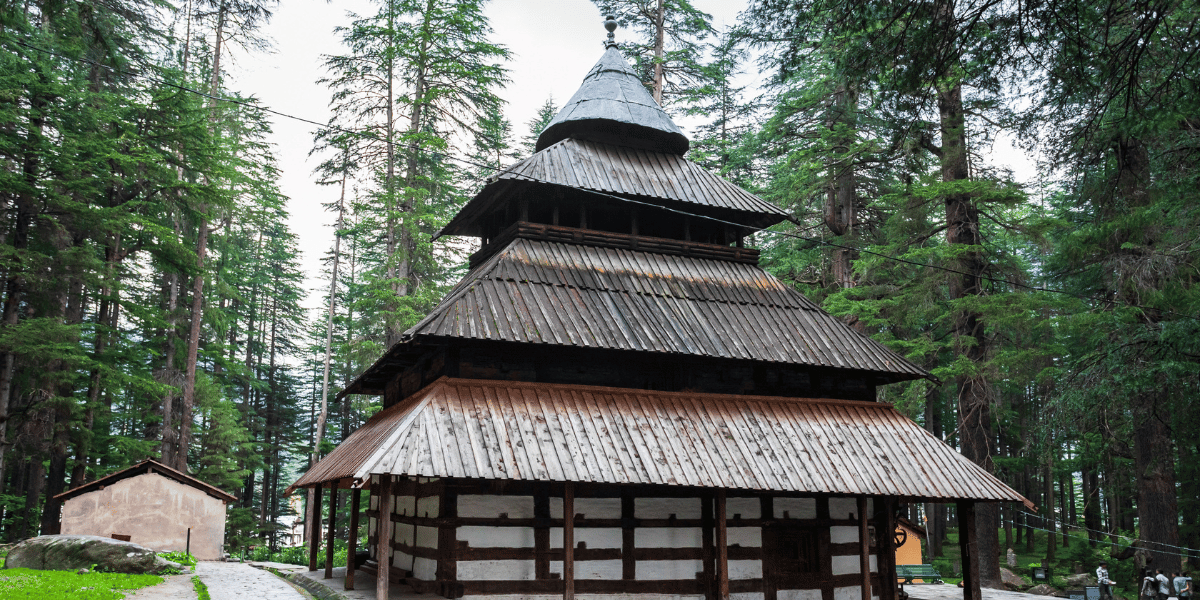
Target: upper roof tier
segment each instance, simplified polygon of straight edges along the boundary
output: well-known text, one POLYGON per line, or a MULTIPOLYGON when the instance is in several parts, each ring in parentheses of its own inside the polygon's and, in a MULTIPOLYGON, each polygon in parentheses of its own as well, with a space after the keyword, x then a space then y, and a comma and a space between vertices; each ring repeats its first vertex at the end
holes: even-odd
POLYGON ((678 127, 654 100, 615 45, 609 44, 602 57, 585 77, 582 85, 538 138, 535 150, 539 151, 569 137, 573 137, 628 146, 635 146, 655 151, 679 155, 686 153, 690 143, 678 127))
POLYGON ((765 228, 787 219, 787 212, 678 155, 628 147, 628 140, 616 145, 566 138, 505 169, 491 178, 487 184, 437 235, 483 236, 483 222, 486 215, 515 193, 514 186, 546 185, 636 198, 658 205, 711 216, 753 228, 765 228))

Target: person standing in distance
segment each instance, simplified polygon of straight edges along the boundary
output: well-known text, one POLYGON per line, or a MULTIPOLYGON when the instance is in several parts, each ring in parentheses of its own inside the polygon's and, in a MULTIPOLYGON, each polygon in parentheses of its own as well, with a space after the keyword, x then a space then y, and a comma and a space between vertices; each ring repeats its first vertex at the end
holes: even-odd
POLYGON ((1156 579, 1158 583, 1158 600, 1167 600, 1171 594, 1171 581, 1161 569, 1156 569, 1156 579))
POLYGON ((1174 575, 1173 581, 1174 589, 1179 599, 1180 600, 1191 600, 1192 595, 1192 591, 1191 587, 1192 583, 1190 577, 1186 577, 1181 573, 1176 572, 1174 575))
POLYGON ((1101 561, 1096 571, 1097 582, 1099 587, 1099 594, 1100 600, 1112 600, 1112 586, 1116 583, 1110 579, 1107 567, 1107 561, 1101 561))

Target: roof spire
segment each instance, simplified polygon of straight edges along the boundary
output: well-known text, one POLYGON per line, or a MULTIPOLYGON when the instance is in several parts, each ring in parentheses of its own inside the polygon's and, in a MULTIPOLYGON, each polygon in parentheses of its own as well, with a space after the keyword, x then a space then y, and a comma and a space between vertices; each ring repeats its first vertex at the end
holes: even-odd
POLYGON ((614 31, 618 27, 618 23, 613 15, 607 15, 604 24, 605 28, 608 32, 607 36, 607 40, 605 43, 605 48, 616 47, 614 31))

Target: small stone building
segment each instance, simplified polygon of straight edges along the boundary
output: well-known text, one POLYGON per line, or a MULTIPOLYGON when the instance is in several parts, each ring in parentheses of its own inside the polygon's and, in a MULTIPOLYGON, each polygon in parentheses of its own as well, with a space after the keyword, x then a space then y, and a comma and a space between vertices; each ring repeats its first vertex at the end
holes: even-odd
POLYGON ((200 560, 218 560, 222 558, 227 504, 237 499, 228 493, 153 460, 148 459, 131 467, 67 491, 54 497, 62 503, 61 533, 118 537, 158 551, 184 551, 190 547, 191 554, 200 560))

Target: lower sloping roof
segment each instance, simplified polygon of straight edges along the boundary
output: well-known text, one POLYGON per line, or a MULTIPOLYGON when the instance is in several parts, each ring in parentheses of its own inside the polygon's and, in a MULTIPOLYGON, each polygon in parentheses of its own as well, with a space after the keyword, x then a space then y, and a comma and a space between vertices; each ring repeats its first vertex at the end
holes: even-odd
POLYGON ((293 484, 293 488, 352 478, 361 485, 371 474, 492 479, 673 485, 766 491, 895 496, 924 500, 1029 501, 885 403, 853 401, 648 391, 604 387, 443 378, 403 402, 381 411, 293 484))
POLYGON ((153 472, 178 482, 198 489, 213 497, 227 502, 236 501, 236 497, 196 478, 181 472, 152 459, 146 459, 141 462, 129 467, 83 485, 73 488, 53 497, 61 501, 111 485, 120 480, 141 475, 149 472, 153 472))

